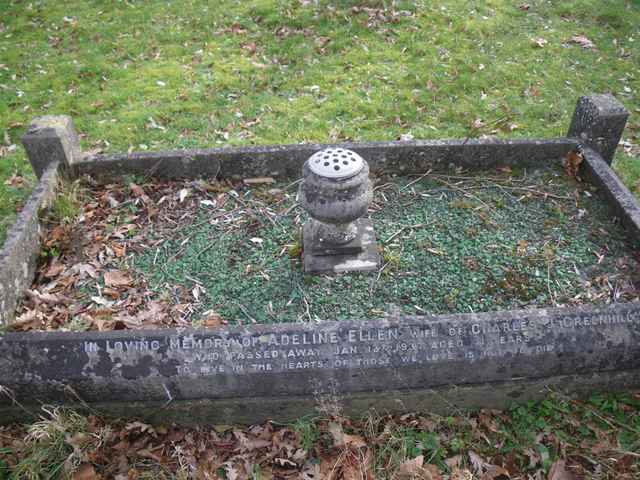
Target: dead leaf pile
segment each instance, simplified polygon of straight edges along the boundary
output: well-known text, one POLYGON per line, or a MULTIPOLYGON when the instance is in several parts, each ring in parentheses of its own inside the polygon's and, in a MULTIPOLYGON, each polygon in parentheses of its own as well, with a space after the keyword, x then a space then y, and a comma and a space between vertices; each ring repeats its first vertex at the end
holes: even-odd
MULTIPOLYGON (((172 425, 152 425, 139 421, 110 422, 94 416, 86 417, 84 430, 71 432, 55 417, 49 421, 53 431, 62 432, 63 446, 56 446, 62 470, 75 480, 138 479, 155 474, 162 478, 210 480, 257 478, 275 480, 369 480, 380 479, 415 480, 576 480, 582 478, 629 480, 639 478, 640 468, 636 453, 626 451, 620 444, 620 430, 637 433, 631 425, 638 412, 632 405, 623 404, 628 416, 628 426, 604 413, 593 413, 589 405, 572 400, 560 420, 540 426, 533 438, 512 444, 519 436, 513 413, 490 410, 444 418, 433 415, 370 416, 358 421, 343 417, 318 418, 304 425, 288 426, 269 422, 242 429, 224 425, 189 428, 172 425)), ((46 448, 52 436, 34 433, 33 427, 14 425, 0 427, 0 474, 4 465, 13 470, 22 462, 34 468, 38 448, 46 448)))

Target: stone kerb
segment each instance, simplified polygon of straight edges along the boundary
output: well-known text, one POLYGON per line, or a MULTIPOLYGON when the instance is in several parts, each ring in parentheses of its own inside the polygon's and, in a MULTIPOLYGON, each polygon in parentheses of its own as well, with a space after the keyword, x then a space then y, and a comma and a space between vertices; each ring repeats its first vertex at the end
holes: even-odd
POLYGON ((360 143, 280 145, 267 146, 202 149, 98 155, 87 155, 74 165, 74 173, 78 175, 88 174, 99 177, 116 178, 125 174, 138 174, 168 178, 191 178, 203 176, 236 179, 258 176, 264 176, 298 178, 305 161, 316 151, 332 146, 353 150, 365 158, 373 170, 387 170, 404 174, 423 173, 431 167, 454 165, 472 169, 489 168, 508 165, 512 166, 533 167, 563 158, 570 151, 577 147, 579 140, 567 138, 530 139, 493 139, 429 140, 360 143))
MULTIPOLYGON (((212 408, 236 398, 262 398, 287 404, 288 397, 316 402, 324 395, 333 395, 337 399, 363 394, 386 396, 390 392, 407 392, 439 389, 444 396, 448 390, 466 387, 474 406, 486 406, 473 388, 519 380, 522 386, 512 388, 513 397, 504 397, 503 407, 517 398, 518 389, 541 380, 574 376, 561 387, 567 393, 586 381, 594 390, 608 385, 607 375, 626 373, 625 386, 637 386, 640 379, 640 304, 620 304, 607 307, 568 308, 355 321, 302 324, 260 325, 209 330, 157 330, 145 332, 111 332, 6 334, 0 341, 0 384, 10 389, 22 406, 42 402, 64 402, 72 391, 76 402, 92 404, 111 403, 121 409, 128 402, 164 404, 207 400, 212 408)), ((216 420, 228 420, 221 411, 216 420)), ((6 398, 1 404, 8 407, 12 402, 6 398)), ((255 411, 256 419, 266 412, 255 411)))
POLYGON ((31 285, 34 276, 41 247, 41 234, 42 230, 39 215, 40 210, 49 205, 55 195, 58 178, 59 163, 55 161, 47 166, 41 176, 40 181, 9 231, 5 242, 0 251, 0 326, 8 325, 14 318, 15 309, 20 299, 31 285))
MULTIPOLYGON (((548 384, 567 391, 628 388, 640 386, 640 304, 615 304, 610 306, 383 319, 315 324, 268 325, 214 330, 168 330, 113 332, 0 334, 0 384, 15 397, 0 399, 0 418, 7 420, 19 410, 12 400, 30 408, 41 402, 70 403, 159 419, 170 411, 181 421, 197 412, 212 421, 253 421, 278 414, 284 418, 307 413, 326 394, 361 409, 370 406, 402 410, 428 399, 443 406, 505 406, 511 401, 533 398, 548 384)), ((252 176, 298 176, 305 159, 323 145, 299 145, 82 156, 74 129, 68 117, 36 119, 23 141, 40 182, 8 236, 0 255, 0 323, 11 322, 16 303, 32 281, 40 243, 38 211, 54 197, 59 168, 71 173, 114 177, 133 172, 167 177, 212 176, 231 179, 252 176)), ((530 166, 557 160, 573 149, 581 148, 588 178, 602 189, 610 203, 629 228, 632 239, 640 240, 640 205, 608 165, 627 117, 620 108, 607 109, 610 98, 580 100, 569 133, 572 138, 549 139, 425 141, 343 144, 369 160, 373 168, 420 174, 435 164, 485 168, 499 165, 530 166)))

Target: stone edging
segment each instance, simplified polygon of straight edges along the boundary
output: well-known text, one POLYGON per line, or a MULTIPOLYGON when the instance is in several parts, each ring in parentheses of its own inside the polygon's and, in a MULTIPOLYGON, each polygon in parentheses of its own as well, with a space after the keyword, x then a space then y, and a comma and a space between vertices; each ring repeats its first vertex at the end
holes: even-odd
POLYGON ((13 318, 17 303, 32 283, 41 246, 41 226, 39 216, 39 212, 48 206, 55 196, 60 164, 54 161, 45 169, 36 187, 8 233, 7 238, 0 252, 0 327, 9 323, 13 318))
MULTIPOLYGON (((42 402, 54 402, 162 421, 168 418, 183 422, 254 422, 268 417, 286 419, 332 406, 350 411, 374 407, 388 411, 414 409, 450 410, 460 407, 505 407, 510 401, 537 398, 548 386, 570 392, 640 387, 640 303, 594 307, 547 309, 306 324, 259 325, 211 330, 168 330, 112 332, 0 334, 0 385, 5 396, 0 399, 0 422, 12 420, 42 402)), ((297 145, 82 156, 73 124, 68 117, 42 117, 24 137, 34 170, 41 174, 40 181, 0 251, 0 324, 10 322, 17 302, 31 283, 40 246, 39 210, 54 198, 59 168, 76 175, 119 176, 132 173, 170 177, 214 176, 225 179, 258 176, 298 176, 305 158, 325 145, 297 145)), ((567 139, 468 140, 392 142, 341 145, 362 154, 374 169, 396 170, 401 173, 423 173, 437 164, 482 168, 505 165, 530 167, 559 159, 575 148, 583 153, 586 176, 601 189, 635 241, 640 241, 640 204, 608 166, 629 114, 612 96, 581 97, 567 139)))

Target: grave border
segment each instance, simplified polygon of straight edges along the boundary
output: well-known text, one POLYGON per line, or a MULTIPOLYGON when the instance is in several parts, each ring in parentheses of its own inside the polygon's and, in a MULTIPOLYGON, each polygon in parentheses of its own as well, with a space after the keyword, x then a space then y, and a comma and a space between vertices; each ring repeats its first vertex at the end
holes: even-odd
MULTIPOLYGON (((127 174, 141 174, 168 178, 207 176, 223 178, 243 178, 255 176, 298 176, 304 161, 324 145, 316 144, 188 150, 104 155, 90 155, 81 153, 73 124, 69 117, 39 117, 32 124, 23 140, 39 182, 9 233, 0 253, 0 325, 10 323, 16 304, 32 280, 41 246, 39 213, 55 196, 59 176, 91 174, 100 177, 117 177, 127 174)), ((373 170, 395 170, 403 174, 421 173, 436 165, 453 165, 474 168, 487 168, 504 165, 533 167, 549 161, 557 161, 573 150, 581 152, 584 158, 582 171, 589 180, 602 189, 609 203, 628 228, 631 238, 640 241, 640 204, 609 167, 614 150, 620 139, 628 113, 610 94, 580 98, 567 137, 551 139, 472 139, 441 141, 346 143, 339 145, 357 152, 369 161, 373 170)), ((42 335, 54 338, 65 333, 26 334, 0 333, 0 384, 10 393, 0 400, 0 424, 22 414, 39 402, 60 401, 77 407, 146 416, 152 419, 166 414, 187 420, 195 411, 216 421, 256 421, 264 417, 278 416, 291 418, 317 405, 319 398, 305 394, 282 397, 244 398, 245 403, 257 406, 247 410, 240 399, 231 397, 178 399, 170 408, 164 404, 157 410, 150 410, 151 406, 161 404, 156 400, 147 403, 136 398, 126 402, 84 402, 81 394, 61 378, 47 383, 54 390, 70 388, 65 400, 44 394, 34 398, 27 394, 29 384, 21 384, 9 373, 42 335), (11 350, 24 341, 29 347, 22 350, 11 350)), ((568 392, 578 393, 593 390, 640 387, 640 355, 637 364, 618 373, 609 368, 594 368, 576 375, 550 375, 545 378, 508 379, 458 386, 454 378, 450 386, 440 385, 432 389, 388 390, 385 395, 344 390, 338 392, 347 409, 376 405, 386 410, 401 410, 409 404, 414 405, 421 399, 430 398, 435 409, 439 397, 445 407, 505 406, 504 401, 536 398, 546 385, 568 392)), ((607 315, 623 314, 630 304, 614 304, 601 308, 607 315)), ((514 316, 536 316, 546 309, 508 312, 514 316)), ((87 332, 88 337, 100 340, 109 336, 108 332, 87 332)), ((564 315, 578 315, 581 308, 563 308, 564 315)), ((129 331, 125 335, 136 339, 145 332, 129 331)), ((44 380, 35 373, 30 381, 35 384, 44 380)), ((158 336, 171 335, 170 331, 153 331, 158 336)), ((373 324, 380 320, 362 320, 361 325, 373 324)), ((634 325, 628 332, 633 338, 638 332, 634 325)), ((431 322, 450 316, 430 316, 431 322)), ((621 342, 620 347, 625 352, 628 344, 621 342)))

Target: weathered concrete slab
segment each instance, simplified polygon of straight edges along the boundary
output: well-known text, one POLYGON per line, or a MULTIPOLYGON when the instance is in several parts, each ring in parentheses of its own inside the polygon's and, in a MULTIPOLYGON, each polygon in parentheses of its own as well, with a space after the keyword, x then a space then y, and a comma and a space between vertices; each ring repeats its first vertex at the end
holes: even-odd
MULTIPOLYGON (((255 406, 255 418, 273 415, 273 405, 280 404, 285 411, 289 401, 310 407, 333 397, 337 403, 363 398, 373 406, 389 409, 389 400, 399 393, 415 400, 415 392, 434 390, 453 398, 450 391, 464 387, 469 393, 466 406, 495 406, 495 397, 488 403, 483 395, 472 393, 487 391, 487 385, 499 385, 516 400, 525 401, 550 378, 550 383, 569 391, 586 385, 595 390, 611 387, 610 376, 626 373, 620 385, 636 387, 640 378, 640 303, 613 305, 605 308, 557 309, 438 316, 308 324, 259 325, 211 330, 160 330, 144 332, 114 332, 5 334, 0 341, 0 385, 10 388, 21 405, 68 401, 70 397, 91 407, 109 403, 109 408, 131 410, 137 401, 142 415, 148 404, 190 409, 194 401, 226 416, 225 409, 238 398, 255 406), (261 411, 260 402, 271 407, 261 411), (565 384, 556 380, 565 376, 565 384)), ((7 409, 12 402, 7 398, 0 402, 7 409)))
POLYGON ((14 317, 14 313, 18 302, 32 283, 41 247, 41 226, 38 212, 49 204, 54 197, 58 178, 59 162, 53 161, 44 171, 37 186, 33 192, 8 233, 7 238, 0 252, 0 326, 6 326, 14 317))
POLYGON ((577 138, 586 145, 596 150, 608 164, 612 162, 615 152, 623 133, 629 113, 626 109, 616 98, 609 94, 596 94, 594 95, 580 97, 577 104, 567 136, 577 138))
MULTIPOLYGON (((126 174, 138 174, 170 178, 195 177, 244 178, 258 176, 287 177, 299 178, 304 163, 312 154, 329 146, 325 144, 304 144, 300 145, 276 145, 270 146, 187 150, 87 156, 74 164, 74 171, 79 175, 86 174, 111 177, 126 174)), ((576 139, 559 138, 555 139, 517 139, 511 140, 487 139, 446 140, 397 142, 350 143, 336 145, 356 152, 365 158, 373 170, 384 169, 401 173, 422 173, 435 166, 447 166, 451 164, 471 168, 489 168, 503 165, 530 167, 562 158, 579 143, 576 139)))

